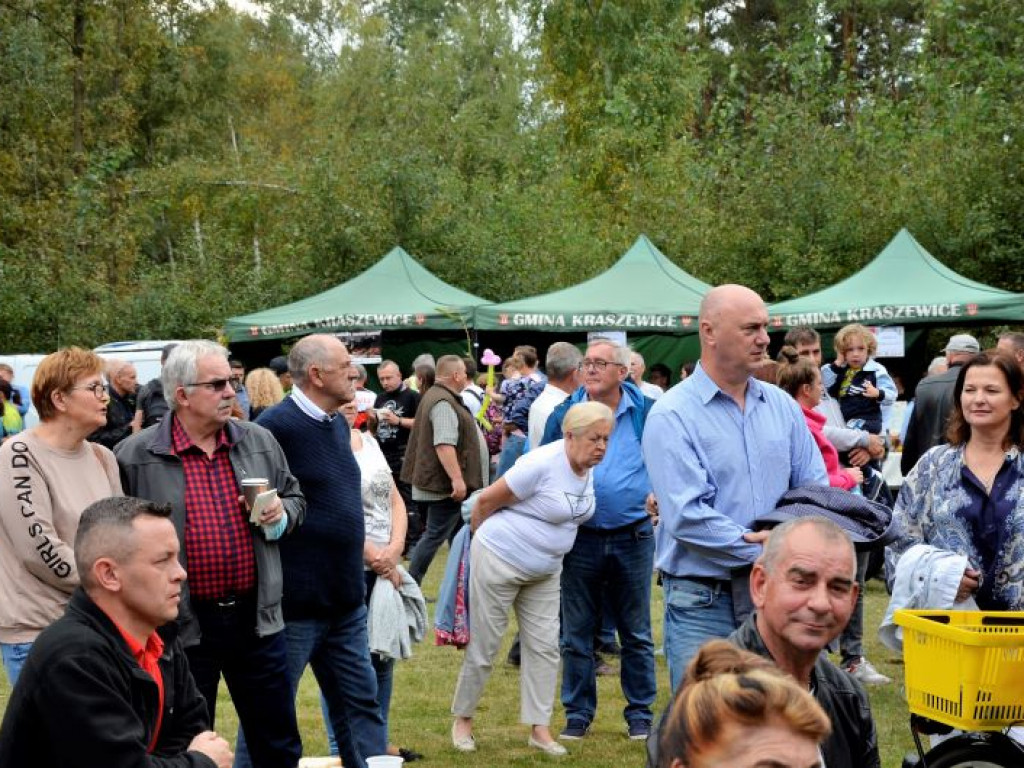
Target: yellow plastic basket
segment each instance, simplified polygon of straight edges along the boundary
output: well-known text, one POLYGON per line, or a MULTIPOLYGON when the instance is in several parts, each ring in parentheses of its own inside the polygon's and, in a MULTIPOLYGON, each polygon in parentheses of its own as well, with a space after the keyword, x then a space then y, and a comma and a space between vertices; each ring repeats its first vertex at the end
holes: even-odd
POLYGON ((902 610, 895 613, 895 623, 904 628, 904 655, 907 700, 911 712, 965 730, 997 730, 1024 721, 1024 612, 948 611, 929 610, 915 611, 902 610))

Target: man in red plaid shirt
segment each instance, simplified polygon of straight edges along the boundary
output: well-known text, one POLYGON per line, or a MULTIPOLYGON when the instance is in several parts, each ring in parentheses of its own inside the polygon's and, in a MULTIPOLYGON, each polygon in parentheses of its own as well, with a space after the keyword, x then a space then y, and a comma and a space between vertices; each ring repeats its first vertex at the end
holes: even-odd
POLYGON ((187 341, 175 347, 161 372, 171 416, 119 444, 117 454, 126 493, 155 502, 172 504, 172 519, 181 543, 180 558, 189 575, 182 597, 180 615, 181 635, 195 680, 207 702, 211 725, 215 719, 217 688, 222 674, 248 738, 249 748, 255 768, 295 768, 301 755, 301 744, 287 671, 287 659, 281 599, 283 586, 278 540, 302 522, 306 504, 277 440, 266 430, 252 423, 231 420, 234 393, 226 349, 209 341, 187 341), (257 524, 251 523, 239 488, 242 478, 266 478, 278 498, 264 510, 257 524))

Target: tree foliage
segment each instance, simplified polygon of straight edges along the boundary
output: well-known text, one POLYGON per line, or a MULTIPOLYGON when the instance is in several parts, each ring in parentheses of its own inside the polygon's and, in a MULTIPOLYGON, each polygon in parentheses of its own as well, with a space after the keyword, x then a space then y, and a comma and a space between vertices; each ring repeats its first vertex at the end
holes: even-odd
POLYGON ((399 243, 443 279, 497 301, 565 287, 604 269, 643 230, 687 270, 708 282, 742 281, 772 300, 802 294, 844 277, 872 257, 902 225, 955 270, 1013 291, 1024 289, 1024 191, 1021 184, 1024 69, 1024 14, 1016 0, 263 0, 259 17, 241 12, 223 0, 0 0, 0 350, 46 350, 65 343, 95 344, 115 338, 211 335, 227 316, 301 298, 356 274, 399 243))

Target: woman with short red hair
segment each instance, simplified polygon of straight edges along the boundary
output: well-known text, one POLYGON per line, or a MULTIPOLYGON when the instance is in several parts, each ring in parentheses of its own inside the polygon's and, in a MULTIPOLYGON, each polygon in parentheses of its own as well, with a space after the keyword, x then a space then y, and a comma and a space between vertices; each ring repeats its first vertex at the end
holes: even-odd
POLYGON ((79 579, 72 552, 80 514, 89 504, 100 499, 123 494, 116 460, 110 449, 86 441, 87 436, 106 423, 108 392, 101 376, 103 360, 91 351, 69 346, 45 357, 36 371, 30 392, 41 421, 36 427, 6 440, 0 448, 0 584, 0 647, 5 668, 13 687, 32 642, 44 628, 61 616, 79 579))

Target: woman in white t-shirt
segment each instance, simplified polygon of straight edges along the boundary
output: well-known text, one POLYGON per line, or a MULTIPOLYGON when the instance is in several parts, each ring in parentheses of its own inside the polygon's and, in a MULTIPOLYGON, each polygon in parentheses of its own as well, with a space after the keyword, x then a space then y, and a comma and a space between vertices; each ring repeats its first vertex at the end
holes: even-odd
POLYGON ((612 410, 597 402, 586 402, 570 407, 563 421, 563 439, 529 452, 478 497, 472 512, 473 541, 471 546, 470 595, 471 636, 454 695, 452 739, 456 749, 467 752, 477 749, 472 733, 473 717, 507 626, 509 608, 516 610, 522 649, 521 682, 521 721, 533 727, 527 744, 550 755, 563 755, 567 751, 552 737, 549 727, 554 701, 558 664, 560 577, 563 557, 573 546, 578 526, 593 515, 595 503, 591 469, 603 459, 614 422, 612 410))

